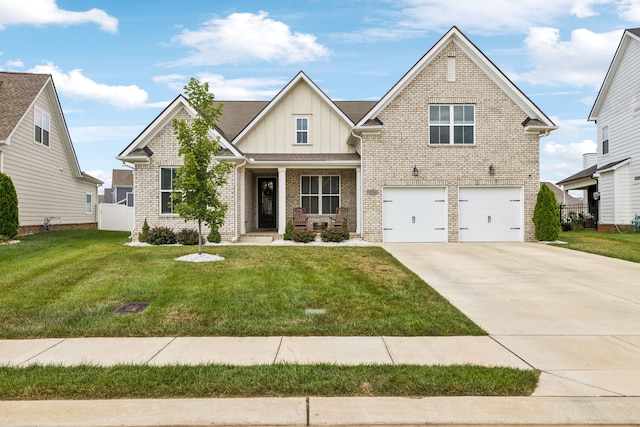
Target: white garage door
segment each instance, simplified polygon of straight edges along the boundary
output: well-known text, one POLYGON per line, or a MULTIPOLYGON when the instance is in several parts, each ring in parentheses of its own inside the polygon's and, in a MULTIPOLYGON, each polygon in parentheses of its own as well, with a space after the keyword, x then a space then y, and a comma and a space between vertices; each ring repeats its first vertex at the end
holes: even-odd
POLYGON ((446 192, 445 188, 399 187, 383 189, 383 242, 447 242, 447 213, 446 192))
POLYGON ((522 188, 493 188, 476 187, 472 188, 459 188, 459 212, 460 242, 516 242, 523 241, 523 213, 522 188))

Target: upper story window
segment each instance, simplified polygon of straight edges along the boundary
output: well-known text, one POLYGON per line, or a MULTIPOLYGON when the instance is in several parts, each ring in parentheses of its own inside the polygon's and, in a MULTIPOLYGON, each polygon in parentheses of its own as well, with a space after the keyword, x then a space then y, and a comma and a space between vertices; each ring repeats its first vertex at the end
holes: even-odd
POLYGON ((609 131, 608 126, 603 126, 602 129, 602 154, 608 154, 609 152, 609 131))
POLYGON ((40 143, 45 146, 49 147, 50 125, 50 115, 47 113, 36 107, 35 106, 34 115, 35 129, 35 133, 34 138, 35 142, 40 143))
POLYGON ((296 144, 309 144, 309 119, 306 117, 298 117, 295 119, 296 123, 296 144))
POLYGON ((340 176, 301 176, 301 204, 305 209, 307 214, 331 214, 335 213, 338 206, 340 206, 340 176))
POLYGON ((160 192, 161 214, 174 214, 174 206, 177 202, 172 202, 171 196, 174 191, 174 183, 175 183, 177 167, 162 167, 160 170, 160 192))
POLYGON ((475 135, 475 107, 472 105, 429 105, 429 144, 474 144, 475 135))

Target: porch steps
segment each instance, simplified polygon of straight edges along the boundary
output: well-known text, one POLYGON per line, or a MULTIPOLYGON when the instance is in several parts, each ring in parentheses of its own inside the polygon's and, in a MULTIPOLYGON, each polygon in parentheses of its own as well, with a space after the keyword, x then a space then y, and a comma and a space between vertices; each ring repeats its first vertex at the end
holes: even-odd
POLYGON ((274 235, 257 235, 248 234, 240 236, 238 240, 237 244, 260 245, 270 245, 274 239, 274 235))

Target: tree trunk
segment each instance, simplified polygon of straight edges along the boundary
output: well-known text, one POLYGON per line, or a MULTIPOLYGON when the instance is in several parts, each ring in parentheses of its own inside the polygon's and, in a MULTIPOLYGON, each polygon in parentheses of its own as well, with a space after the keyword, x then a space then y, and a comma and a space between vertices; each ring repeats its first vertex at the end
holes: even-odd
POLYGON ((200 219, 198 222, 198 254, 201 255, 202 255, 203 250, 202 249, 202 222, 200 219))

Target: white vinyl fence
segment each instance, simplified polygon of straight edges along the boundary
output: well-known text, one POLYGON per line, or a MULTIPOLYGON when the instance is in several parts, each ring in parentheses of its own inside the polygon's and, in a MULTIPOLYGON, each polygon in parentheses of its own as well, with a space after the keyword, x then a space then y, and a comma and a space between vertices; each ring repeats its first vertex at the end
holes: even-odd
POLYGON ((123 231, 132 231, 134 224, 134 207, 131 207, 120 204, 102 203, 98 203, 98 227, 100 230, 123 231))

